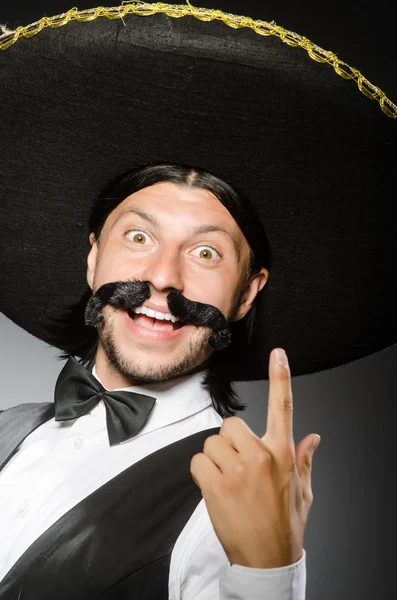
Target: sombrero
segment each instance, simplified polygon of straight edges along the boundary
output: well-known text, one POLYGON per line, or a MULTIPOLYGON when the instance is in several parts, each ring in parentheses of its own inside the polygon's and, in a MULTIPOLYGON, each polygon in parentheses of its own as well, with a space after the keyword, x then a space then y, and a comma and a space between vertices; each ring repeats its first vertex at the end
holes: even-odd
POLYGON ((161 161, 194 165, 217 175, 248 197, 268 235, 273 258, 269 281, 258 297, 258 320, 256 334, 249 348, 230 351, 230 368, 234 380, 266 379, 269 352, 275 347, 286 348, 293 376, 312 373, 354 361, 396 343, 397 171, 397 106, 361 73, 315 43, 274 23, 187 5, 128 3, 114 8, 74 9, 0 36, 0 221, 0 310, 20 327, 49 344, 58 345, 46 332, 47 321, 64 307, 77 303, 86 289, 86 257, 89 250, 88 218, 94 199, 113 176, 137 166, 161 161))

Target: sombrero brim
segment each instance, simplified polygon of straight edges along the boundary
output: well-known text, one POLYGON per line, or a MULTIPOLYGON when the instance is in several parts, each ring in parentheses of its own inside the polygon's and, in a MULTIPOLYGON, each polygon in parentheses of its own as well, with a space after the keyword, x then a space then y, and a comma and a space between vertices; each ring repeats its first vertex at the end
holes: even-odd
POLYGON ((23 31, 0 39, 0 86, 2 97, 0 112, 0 204, 1 210, 0 261, 1 275, 0 309, 13 321, 38 338, 57 346, 44 330, 49 318, 80 299, 86 287, 85 272, 88 249, 88 216, 95 196, 113 176, 135 166, 161 161, 194 165, 211 171, 242 191, 251 201, 267 231, 274 259, 269 282, 258 298, 258 323, 256 337, 247 353, 236 346, 229 350, 231 374, 235 380, 265 379, 270 349, 280 346, 287 350, 293 375, 313 373, 359 359, 396 342, 397 179, 397 108, 383 93, 332 54, 272 24, 223 15, 208 21, 199 10, 188 6, 151 13, 131 4, 115 9, 92 9, 45 21, 41 31, 26 40, 23 31))

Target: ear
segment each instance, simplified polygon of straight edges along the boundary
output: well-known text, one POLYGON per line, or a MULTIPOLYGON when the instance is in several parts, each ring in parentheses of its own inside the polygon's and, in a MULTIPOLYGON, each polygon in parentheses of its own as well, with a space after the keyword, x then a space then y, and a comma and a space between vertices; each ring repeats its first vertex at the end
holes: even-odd
POLYGON ((243 318, 250 310, 257 295, 264 287, 268 281, 269 273, 267 269, 263 268, 258 272, 251 276, 246 285, 243 297, 237 310, 235 314, 234 320, 237 321, 243 318))
POLYGON ((87 260, 87 281, 92 291, 93 285, 98 249, 98 244, 95 237, 94 233, 92 232, 89 237, 89 241, 91 246, 91 249, 88 255, 87 260))

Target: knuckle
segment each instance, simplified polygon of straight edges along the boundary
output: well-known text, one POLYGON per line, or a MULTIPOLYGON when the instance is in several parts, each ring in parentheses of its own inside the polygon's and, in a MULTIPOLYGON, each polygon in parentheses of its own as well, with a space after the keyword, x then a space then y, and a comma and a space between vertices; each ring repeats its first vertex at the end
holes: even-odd
POLYGON ((312 490, 309 490, 306 495, 306 501, 309 507, 311 507, 313 503, 314 497, 312 490))
POLYGON ((245 475, 246 471, 246 466, 240 461, 235 461, 233 465, 232 470, 233 474, 239 478, 244 475, 245 475))
POLYGON ((304 466, 306 470, 310 473, 312 472, 312 458, 309 456, 307 456, 304 462, 304 466))
POLYGON ((292 395, 290 394, 284 394, 280 401, 280 406, 282 410, 285 414, 289 416, 292 411, 293 407, 293 402, 292 395))
POLYGON ((268 451, 264 448, 263 451, 259 451, 254 454, 253 459, 254 461, 258 466, 267 470, 271 468, 272 464, 272 456, 269 451, 268 451))
POLYGON ((241 420, 240 418, 235 416, 231 416, 224 419, 223 424, 222 422, 221 430, 226 431, 232 430, 237 426, 239 421, 241 420))
POLYGON ((201 459, 201 457, 200 459, 201 453, 197 454, 196 454, 191 458, 190 465, 190 471, 192 472, 196 470, 201 459))
POLYGON ((209 450, 214 447, 215 444, 217 443, 219 436, 218 434, 213 434, 215 435, 208 436, 205 441, 204 444, 203 448, 204 452, 209 450))
POLYGON ((291 380, 290 379, 290 374, 288 369, 281 369, 278 375, 280 380, 287 381, 291 380))

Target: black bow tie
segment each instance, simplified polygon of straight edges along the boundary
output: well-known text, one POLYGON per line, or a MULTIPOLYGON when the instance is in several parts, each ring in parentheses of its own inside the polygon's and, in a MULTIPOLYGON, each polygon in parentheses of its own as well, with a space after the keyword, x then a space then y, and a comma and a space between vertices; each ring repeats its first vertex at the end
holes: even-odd
POLYGON ((59 375, 55 389, 55 420, 59 421, 75 419, 85 414, 94 408, 103 399, 106 409, 107 428, 110 446, 123 442, 135 436, 144 426, 154 406, 156 399, 147 395, 126 391, 108 391, 100 383, 88 370, 72 357, 70 357, 59 375))

